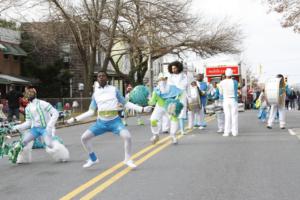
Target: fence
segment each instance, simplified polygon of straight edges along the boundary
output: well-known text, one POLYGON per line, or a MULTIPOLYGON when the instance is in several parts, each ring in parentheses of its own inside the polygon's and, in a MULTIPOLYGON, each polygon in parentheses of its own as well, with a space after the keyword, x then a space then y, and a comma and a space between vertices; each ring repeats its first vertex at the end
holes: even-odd
POLYGON ((68 110, 73 112, 71 113, 81 113, 88 110, 91 100, 91 98, 81 97, 83 98, 77 97, 79 98, 46 98, 42 99, 50 103, 59 111, 68 110))

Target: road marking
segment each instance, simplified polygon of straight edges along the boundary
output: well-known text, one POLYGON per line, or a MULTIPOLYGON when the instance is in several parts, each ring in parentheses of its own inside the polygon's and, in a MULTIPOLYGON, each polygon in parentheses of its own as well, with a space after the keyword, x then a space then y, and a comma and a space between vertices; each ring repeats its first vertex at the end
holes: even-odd
MULTIPOLYGON (((110 168, 78 187, 66 195, 59 199, 62 200, 69 200, 73 198, 85 190, 101 180, 107 176, 111 174, 123 166, 124 166, 123 162, 121 162, 110 168)), ((170 139, 170 136, 167 136, 154 145, 151 145, 141 150, 135 154, 130 158, 134 159, 137 158, 147 152, 154 148, 155 148, 156 149, 152 151, 147 154, 140 159, 134 162, 137 166, 139 165, 159 152, 171 144, 171 142, 170 141, 160 146, 159 145, 163 143, 167 140, 170 139)), ((90 199, 96 195, 100 193, 115 182, 128 173, 132 170, 129 166, 110 178, 99 186, 83 197, 80 199, 90 199)), ((212 116, 206 119, 208 123, 210 121, 216 118, 212 116)), ((176 139, 180 139, 184 135, 179 135, 176 139)), ((191 132, 195 129, 192 129, 187 131, 187 133, 191 132)))
POLYGON ((292 129, 288 129, 289 134, 293 136, 297 135, 296 134, 292 129))
MULTIPOLYGON (((89 200, 91 199, 103 191, 118 180, 128 173, 133 169, 129 167, 127 167, 127 168, 118 173, 100 185, 86 195, 81 198, 80 200, 89 200)), ((164 144, 152 151, 147 154, 137 161, 135 161, 135 164, 138 166, 153 156, 158 153, 171 144, 171 141, 168 141, 168 142, 164 144)), ((177 137, 179 138, 183 136, 181 135, 177 137)))
MULTIPOLYGON (((107 176, 114 172, 125 165, 123 164, 125 163, 121 162, 117 164, 103 172, 85 183, 75 189, 66 195, 59 199, 62 200, 67 200, 71 199, 94 184, 98 182, 107 176)), ((132 156, 131 158, 134 159, 140 156, 146 152, 163 143, 167 140, 169 139, 169 135, 161 140, 156 144, 155 145, 151 145, 141 150, 132 156)))

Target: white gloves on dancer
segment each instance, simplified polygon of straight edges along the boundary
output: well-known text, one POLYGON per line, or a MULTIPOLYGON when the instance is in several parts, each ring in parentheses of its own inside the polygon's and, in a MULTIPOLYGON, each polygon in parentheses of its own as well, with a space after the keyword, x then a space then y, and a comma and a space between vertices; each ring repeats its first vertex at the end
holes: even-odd
POLYGON ((147 107, 143 107, 143 111, 148 113, 152 111, 153 107, 151 106, 145 106, 147 107))

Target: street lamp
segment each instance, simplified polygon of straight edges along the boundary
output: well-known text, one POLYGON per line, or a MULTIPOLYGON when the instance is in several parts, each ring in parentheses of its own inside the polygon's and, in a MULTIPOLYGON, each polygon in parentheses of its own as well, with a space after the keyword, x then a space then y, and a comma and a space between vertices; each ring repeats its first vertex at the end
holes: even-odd
POLYGON ((82 83, 78 83, 78 89, 80 93, 80 108, 82 113, 83 107, 83 99, 82 101, 83 96, 84 84, 82 83))

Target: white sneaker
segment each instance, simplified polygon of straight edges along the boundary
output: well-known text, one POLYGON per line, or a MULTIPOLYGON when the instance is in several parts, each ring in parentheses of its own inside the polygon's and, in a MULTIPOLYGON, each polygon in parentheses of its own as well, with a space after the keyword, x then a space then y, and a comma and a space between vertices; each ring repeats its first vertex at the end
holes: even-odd
POLYGON ((234 137, 238 135, 238 133, 232 133, 232 134, 234 137))
POLYGON ((88 168, 100 162, 99 161, 98 159, 94 161, 93 161, 89 159, 87 161, 83 166, 83 168, 88 168))
POLYGON ((172 138, 172 144, 175 144, 173 145, 178 144, 178 142, 176 136, 175 136, 173 137, 172 138))
POLYGON ((133 162, 132 160, 130 160, 122 162, 129 167, 134 169, 135 168, 137 167, 133 162))
POLYGON ((156 134, 152 136, 150 140, 152 143, 153 144, 157 143, 159 140, 159 135, 156 134))
POLYGON ((217 133, 221 133, 224 132, 222 129, 218 129, 217 133))
POLYGON ((184 131, 180 133, 182 134, 180 135, 184 135, 188 134, 184 131))
POLYGON ((206 127, 200 126, 199 129, 201 130, 205 128, 206 127))
POLYGON ((225 133, 221 136, 228 137, 229 135, 229 133, 225 133))

